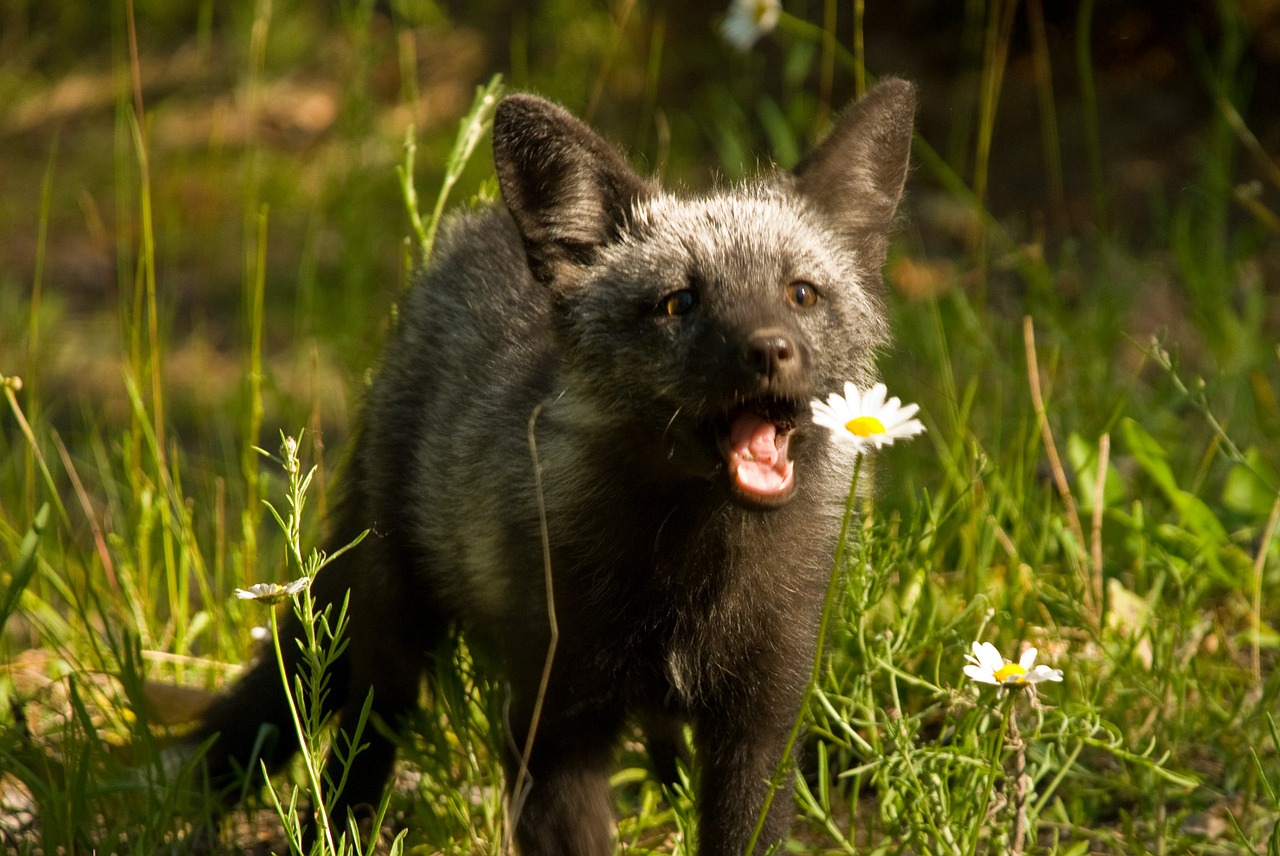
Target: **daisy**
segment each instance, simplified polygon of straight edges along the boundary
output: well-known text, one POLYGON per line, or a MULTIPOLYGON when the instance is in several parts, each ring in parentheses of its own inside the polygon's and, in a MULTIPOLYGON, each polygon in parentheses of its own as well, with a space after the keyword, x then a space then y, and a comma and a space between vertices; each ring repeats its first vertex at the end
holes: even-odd
POLYGON ((775 28, 779 20, 781 9, 781 0, 734 0, 720 28, 721 36, 728 42, 743 52, 748 51, 759 38, 775 28))
POLYGON ((283 585, 275 583, 259 583, 244 589, 237 588, 234 593, 237 598, 248 600, 256 600, 270 604, 274 604, 300 593, 310 585, 310 577, 302 577, 283 585))
POLYGON ((1018 688, 1047 681, 1062 681, 1063 671, 1040 665, 1033 665, 1038 650, 1032 646, 1024 650, 1017 663, 1004 659, 992 643, 972 643, 972 654, 965 654, 969 664, 964 667, 964 674, 975 681, 995 685, 1002 688, 1018 688))
POLYGON ((839 442, 853 447, 855 452, 862 452, 869 446, 879 449, 899 439, 908 439, 922 433, 925 429, 922 423, 914 417, 920 408, 915 404, 903 405, 896 396, 886 401, 887 389, 883 383, 877 383, 863 394, 853 382, 845 382, 844 396, 832 393, 826 402, 818 400, 812 401, 814 423, 828 428, 839 442))

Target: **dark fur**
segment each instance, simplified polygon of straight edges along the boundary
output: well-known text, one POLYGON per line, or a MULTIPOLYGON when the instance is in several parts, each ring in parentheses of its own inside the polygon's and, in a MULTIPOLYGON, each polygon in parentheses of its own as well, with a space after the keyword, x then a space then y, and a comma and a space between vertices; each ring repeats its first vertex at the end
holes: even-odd
MULTIPOLYGON (((494 123, 495 160, 506 208, 459 215, 448 224, 434 259, 411 292, 368 397, 349 461, 330 544, 337 548, 368 528, 370 537, 318 575, 313 589, 322 604, 350 595, 350 646, 336 672, 329 699, 345 721, 357 716, 371 686, 375 713, 392 725, 415 707, 428 658, 458 625, 511 684, 509 744, 523 747, 549 640, 539 516, 527 427, 534 409, 560 637, 529 769, 531 785, 516 835, 524 856, 612 853, 613 831, 607 778, 620 732, 629 720, 646 727, 665 775, 672 776, 681 722, 692 725, 700 777, 701 854, 743 854, 799 704, 814 650, 817 623, 850 464, 809 421, 809 399, 874 377, 873 352, 887 337, 878 297, 886 240, 906 175, 914 101, 910 85, 890 80, 849 109, 828 139, 793 172, 695 197, 674 197, 635 175, 618 153, 561 108, 527 95, 504 99, 494 123), (787 437, 795 488, 770 497, 744 492, 728 474, 725 437, 745 411, 787 437)), ((244 766, 264 720, 280 731, 267 763, 276 768, 295 751, 275 664, 266 660, 255 667, 209 710, 196 739, 216 736, 207 760, 214 781, 226 782, 234 762, 244 766)), ((369 748, 358 756, 338 810, 378 801, 395 757, 392 741, 366 731, 369 748)), ((792 810, 785 795, 770 810, 760 849, 785 837, 792 810)))

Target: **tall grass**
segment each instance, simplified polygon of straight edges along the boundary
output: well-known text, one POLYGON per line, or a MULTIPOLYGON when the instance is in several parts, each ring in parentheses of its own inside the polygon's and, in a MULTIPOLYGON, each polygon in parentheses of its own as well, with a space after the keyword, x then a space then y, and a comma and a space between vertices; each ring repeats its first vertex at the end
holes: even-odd
MULTIPOLYGON (((885 453, 841 569, 840 604, 799 737, 805 749, 792 851, 839 853, 1280 853, 1280 740, 1277 736, 1280 422, 1274 295, 1279 171, 1243 117, 1251 66, 1243 8, 1219 3, 1220 44, 1188 55, 1216 111, 1189 191, 1153 199, 1144 229, 1125 229, 1106 181, 1104 89, 1091 49, 1105 5, 1086 3, 1073 17, 1074 51, 1052 46, 1041 3, 967 2, 961 23, 973 96, 941 137, 916 139, 915 220, 898 238, 888 268, 895 346, 882 362, 892 392, 924 405, 926 439, 885 453), (1000 171, 1009 66, 1026 30, 1038 127, 1018 141, 1040 147, 1052 234, 997 210, 989 180, 1000 171), (991 641, 1011 660, 1028 644, 1066 679, 1031 692, 999 692, 963 678, 964 655, 975 640, 991 641), (1079 139, 1089 180, 1085 224, 1067 203, 1063 161, 1079 139), (940 199, 964 214, 963 239, 941 252, 925 202, 940 199), (1063 122, 1067 94, 1078 96, 1082 138, 1063 122)), ((47 54, 61 72, 98 71, 111 97, 45 141, 25 205, 0 208, 6 230, 31 237, 31 275, 0 268, 0 664, 0 839, 13 853, 299 848, 298 805, 324 790, 303 763, 246 806, 218 819, 191 764, 166 751, 166 741, 251 652, 251 628, 269 616, 233 590, 302 574, 323 515, 301 513, 307 470, 317 506, 385 318, 449 204, 493 197, 480 143, 495 89, 451 91, 417 72, 458 33, 431 29, 442 13, 402 3, 388 20, 366 3, 343 3, 335 17, 297 2, 156 4, 140 1, 85 9, 65 33, 111 32, 109 45, 79 61, 47 54), (115 293, 74 293, 63 264, 83 231, 104 247, 115 293), (316 110, 337 112, 320 133, 288 128, 301 78, 316 110), (306 427, 306 445, 271 463, 256 448, 306 427), (177 126, 211 116, 199 144, 175 144, 177 126), (471 113, 461 128, 422 106, 428 102, 471 113), (441 188, 424 222, 417 188, 441 188), (178 59, 203 56, 192 84, 178 59)), ((789 3, 779 29, 747 57, 716 52, 709 84, 685 102, 662 104, 663 82, 694 74, 674 23, 645 3, 620 3, 608 14, 577 0, 561 0, 512 30, 515 80, 587 109, 678 179, 702 151, 718 153, 727 176, 751 168, 751 151, 793 164, 835 100, 881 73, 862 4, 789 3), (539 68, 552 22, 583 37, 555 63, 539 68), (649 105, 638 119, 608 107, 611 97, 649 105)), ((503 698, 460 642, 440 666, 431 698, 404 740, 405 771, 386 805, 388 830, 408 830, 397 846, 424 851, 501 853, 507 821, 497 750, 503 698)), ((614 782, 621 845, 630 852, 695 853, 692 781, 665 792, 651 780, 636 741, 627 741, 614 782)), ((29 74, 41 47, 33 32, 29 49, 0 63, 0 87, 29 107, 53 85, 29 74)), ((300 726, 313 753, 327 740, 312 716, 321 678, 298 688, 300 726)))

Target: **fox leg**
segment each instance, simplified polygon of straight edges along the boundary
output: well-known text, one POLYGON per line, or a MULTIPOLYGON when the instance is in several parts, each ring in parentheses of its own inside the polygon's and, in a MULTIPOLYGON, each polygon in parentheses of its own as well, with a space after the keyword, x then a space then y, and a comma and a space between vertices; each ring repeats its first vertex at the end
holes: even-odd
MULTIPOLYGON (((522 785, 523 794, 511 794, 511 801, 518 811, 513 817, 521 856, 608 856, 614 852, 614 821, 610 799, 609 776, 616 741, 624 721, 621 704, 594 705, 585 710, 580 708, 571 715, 547 719, 549 711, 563 710, 549 702, 543 709, 543 720, 539 723, 522 785)), ((507 757, 508 789, 516 786, 528 728, 513 729, 507 757)))

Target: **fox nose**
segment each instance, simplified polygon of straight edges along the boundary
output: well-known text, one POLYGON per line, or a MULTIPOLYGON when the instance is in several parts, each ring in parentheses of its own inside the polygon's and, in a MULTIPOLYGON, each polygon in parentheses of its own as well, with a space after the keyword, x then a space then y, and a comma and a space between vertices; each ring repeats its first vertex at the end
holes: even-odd
POLYGON ((747 363, 760 376, 768 380, 779 379, 796 371, 799 367, 798 350, 791 338, 781 331, 775 330, 765 330, 757 333, 747 342, 744 351, 744 357, 747 363))

